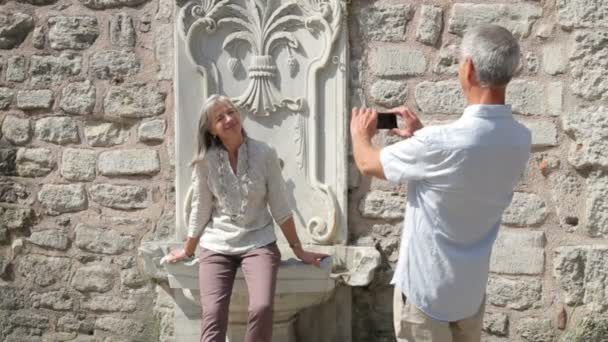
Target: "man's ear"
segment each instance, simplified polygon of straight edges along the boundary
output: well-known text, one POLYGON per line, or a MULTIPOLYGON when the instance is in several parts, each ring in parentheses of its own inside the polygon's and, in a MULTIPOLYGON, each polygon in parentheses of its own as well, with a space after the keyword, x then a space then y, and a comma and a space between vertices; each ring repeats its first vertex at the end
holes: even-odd
POLYGON ((464 70, 465 76, 470 85, 473 86, 478 87, 479 83, 475 75, 475 68, 472 59, 468 57, 465 62, 464 70))

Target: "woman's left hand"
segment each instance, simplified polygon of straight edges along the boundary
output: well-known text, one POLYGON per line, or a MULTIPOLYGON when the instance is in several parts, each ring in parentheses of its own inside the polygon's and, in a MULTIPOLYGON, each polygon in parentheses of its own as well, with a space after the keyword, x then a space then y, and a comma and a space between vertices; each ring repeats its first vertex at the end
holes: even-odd
POLYGON ((309 252, 300 248, 298 249, 294 249, 294 252, 297 258, 301 260, 303 262, 307 264, 312 264, 318 267, 320 267, 320 262, 325 258, 329 256, 330 255, 319 253, 309 252))

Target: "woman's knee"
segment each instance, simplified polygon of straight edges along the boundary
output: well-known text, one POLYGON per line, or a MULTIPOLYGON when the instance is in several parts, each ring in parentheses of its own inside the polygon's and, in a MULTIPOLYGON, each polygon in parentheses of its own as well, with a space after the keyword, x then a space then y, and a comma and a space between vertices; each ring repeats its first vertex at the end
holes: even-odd
POLYGON ((272 303, 268 302, 263 302, 265 303, 259 303, 251 304, 248 309, 249 315, 256 316, 261 316, 272 315, 273 311, 273 307, 272 303))

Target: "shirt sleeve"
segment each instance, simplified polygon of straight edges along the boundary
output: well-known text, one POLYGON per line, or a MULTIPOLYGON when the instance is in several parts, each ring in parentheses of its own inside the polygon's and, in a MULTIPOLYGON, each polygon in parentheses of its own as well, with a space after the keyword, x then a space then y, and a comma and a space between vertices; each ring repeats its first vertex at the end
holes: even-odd
POLYGON ((286 188, 286 185, 282 175, 282 172, 276 151, 271 147, 267 159, 267 179, 266 179, 268 204, 272 217, 280 226, 292 216, 292 212, 286 188))
POLYGON ((414 135, 414 136, 384 148, 380 151, 380 159, 385 176, 387 180, 393 183, 404 183, 411 180, 420 180, 428 177, 428 167, 430 160, 435 154, 429 145, 429 142, 423 136, 414 135))
POLYGON ((208 169, 206 163, 203 162, 197 163, 193 169, 192 178, 192 191, 191 211, 188 224, 188 238, 195 238, 200 237, 203 231, 210 219, 212 210, 212 194, 207 183, 208 169))

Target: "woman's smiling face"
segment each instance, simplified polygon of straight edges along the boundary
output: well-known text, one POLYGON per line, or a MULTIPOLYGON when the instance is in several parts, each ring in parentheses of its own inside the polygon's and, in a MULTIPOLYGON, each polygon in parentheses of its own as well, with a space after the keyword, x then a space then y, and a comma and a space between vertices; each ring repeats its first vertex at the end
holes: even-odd
POLYGON ((210 133, 216 136, 221 140, 233 138, 236 135, 240 135, 242 127, 240 113, 233 107, 225 103, 219 102, 213 108, 209 117, 209 129, 210 133))

